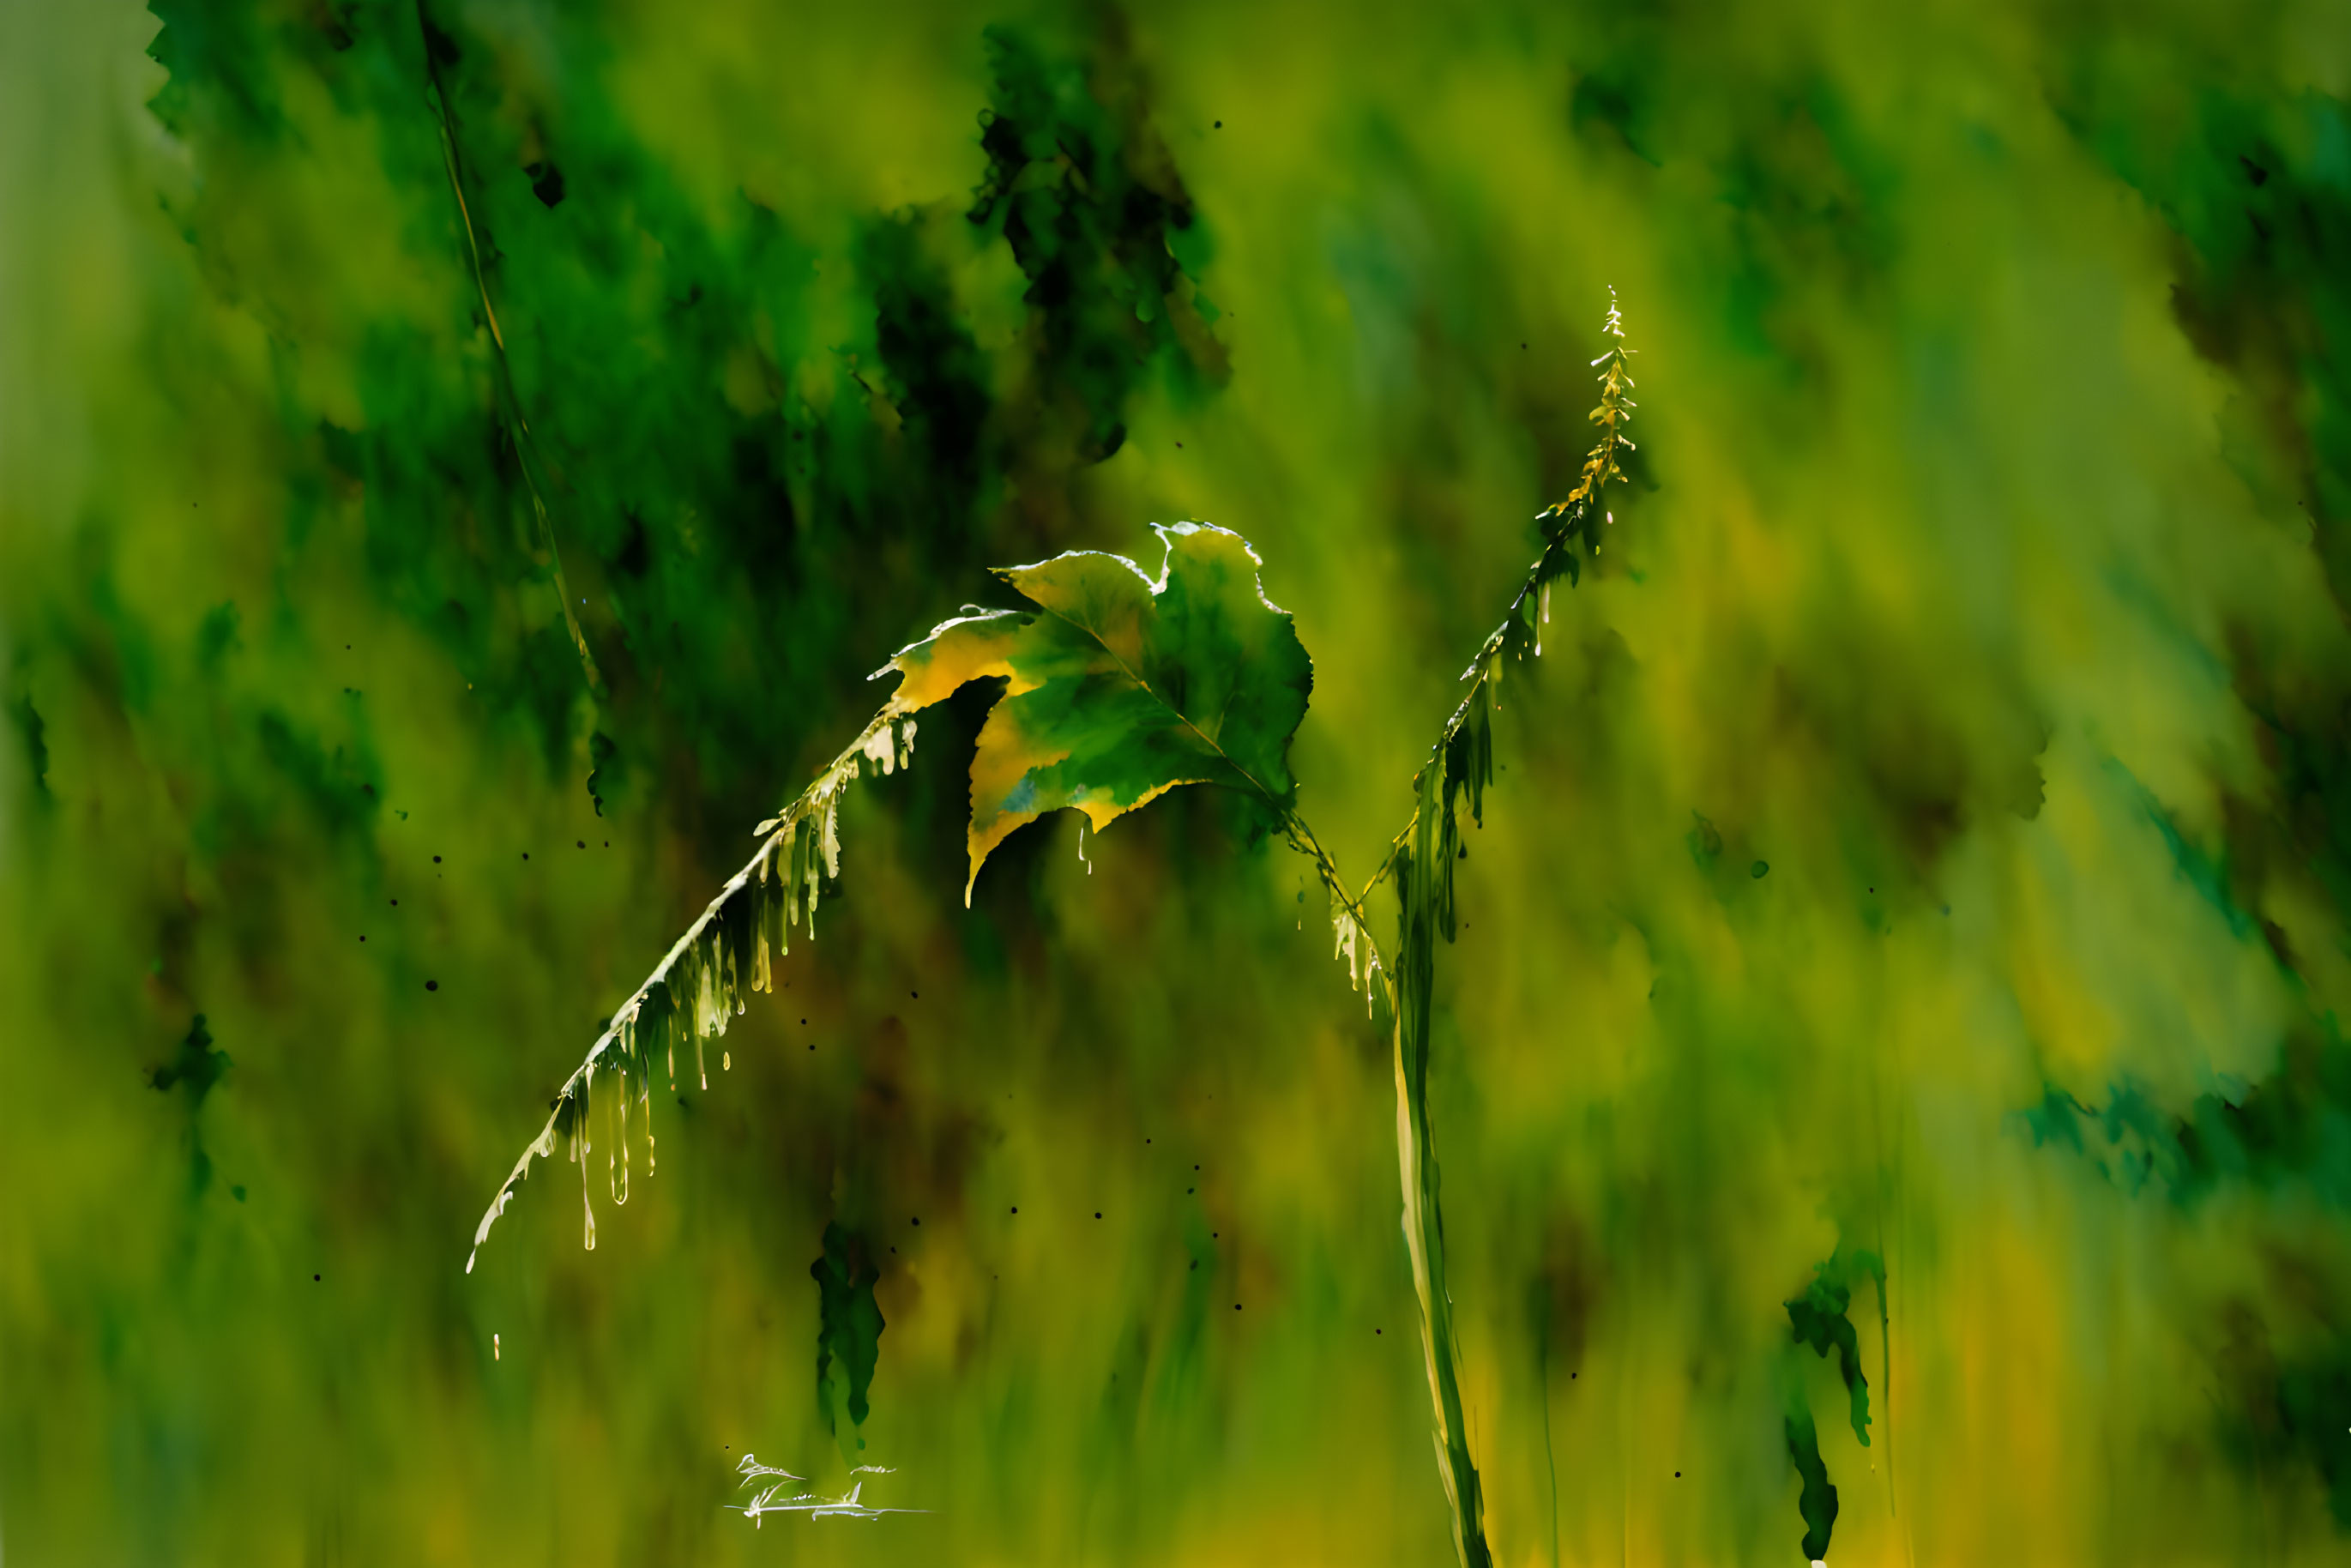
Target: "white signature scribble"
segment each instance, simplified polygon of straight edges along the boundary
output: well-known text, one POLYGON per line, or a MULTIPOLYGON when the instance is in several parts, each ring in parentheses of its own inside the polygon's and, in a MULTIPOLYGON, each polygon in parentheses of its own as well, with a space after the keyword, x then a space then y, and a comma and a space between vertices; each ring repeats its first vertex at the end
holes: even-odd
MULTIPOLYGON (((876 1519, 888 1513, 928 1513, 927 1510, 870 1507, 860 1500, 863 1481, 854 1482, 849 1492, 831 1498, 806 1491, 788 1497, 781 1496, 792 1485, 804 1482, 805 1479, 780 1469, 758 1464, 753 1455, 746 1453, 737 1468, 746 1486, 756 1485, 768 1478, 775 1478, 747 1503, 738 1508, 758 1526, 767 1513, 802 1512, 812 1518, 876 1519)), ((891 1474, 895 1471, 883 1466, 858 1466, 851 1473, 891 1474)))

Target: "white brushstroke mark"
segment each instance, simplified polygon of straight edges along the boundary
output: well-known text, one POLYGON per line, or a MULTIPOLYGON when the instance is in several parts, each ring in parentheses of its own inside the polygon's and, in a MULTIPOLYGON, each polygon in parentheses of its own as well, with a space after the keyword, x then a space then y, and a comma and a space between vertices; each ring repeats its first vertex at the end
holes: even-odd
MULTIPOLYGON (((876 1508, 862 1503, 862 1481, 855 1482, 849 1492, 830 1498, 811 1492, 800 1492, 787 1498, 780 1497, 790 1484, 802 1482, 806 1479, 778 1468, 760 1465, 747 1452, 737 1469, 747 1486, 769 1477, 777 1477, 747 1504, 737 1508, 758 1526, 768 1513, 801 1512, 811 1518, 877 1519, 890 1513, 926 1513, 932 1511, 897 1508, 876 1508)), ((858 1466, 851 1473, 893 1474, 894 1469, 875 1466, 858 1466)))

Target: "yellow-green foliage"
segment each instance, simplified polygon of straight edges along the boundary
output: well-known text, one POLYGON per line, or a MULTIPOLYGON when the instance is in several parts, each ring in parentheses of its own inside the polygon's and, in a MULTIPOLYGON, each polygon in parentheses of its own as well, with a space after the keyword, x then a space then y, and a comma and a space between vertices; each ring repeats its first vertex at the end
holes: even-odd
MULTIPOLYGON (((1289 761, 1313 840, 1371 897, 1340 924, 1398 988, 1397 875, 1459 936, 1426 974, 1427 1078, 1461 1407, 1498 1563, 1793 1563, 1835 1497, 1833 1563, 2336 1562, 2351 1509, 2346 900, 2351 900, 2351 45, 2321 5, 1825 7, 810 5, 93 0, 0 7, 0 1544, 11 1562, 1401 1563, 1453 1556, 1395 1182, 1395 1040, 1340 989, 1313 869, 1225 791, 1178 788, 1097 837, 1063 811, 1003 838, 963 906, 981 687, 924 711, 918 762, 839 794, 846 883, 731 1024, 700 1080, 637 1046, 661 1162, 585 1253, 568 1182, 512 1207, 470 1276, 464 1244, 499 1175, 655 960, 874 713, 873 664, 967 601, 1020 611, 987 567, 1144 544, 1146 524, 1207 517, 1248 538, 1317 670, 1289 761), (1464 670, 1585 476, 1595 306, 1613 284, 1638 341, 1639 427, 1581 574, 1433 759, 1464 670), (746 1451, 822 1493, 929 1513, 746 1521, 746 1451), (1490 755, 1495 793, 1465 826, 1442 809, 1490 755)), ((584 1129, 605 1166, 621 1097, 600 1077, 584 1129)))

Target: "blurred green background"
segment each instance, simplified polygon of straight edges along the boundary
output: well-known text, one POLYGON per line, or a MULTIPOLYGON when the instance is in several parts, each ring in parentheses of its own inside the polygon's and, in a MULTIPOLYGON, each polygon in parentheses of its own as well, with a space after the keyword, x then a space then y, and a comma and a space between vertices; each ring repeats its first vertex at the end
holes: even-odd
POLYGON ((1157 557, 1146 524, 1197 517, 1248 535, 1318 665, 1293 763, 1316 829, 1360 878, 1409 811, 1408 779, 1579 462, 1609 285, 1639 350, 1641 461, 1603 556, 1503 691, 1498 787, 1459 883, 1467 931, 1441 962, 1434 1092, 1468 1403, 1501 1563, 1800 1563, 1784 1406, 1809 1405, 1842 1505, 1831 1561, 1912 1564, 2341 1563, 2351 1537, 2351 20, 2341 5, 835 6, 497 0, 20 0, 0 8, 0 1547, 9 1563, 1441 1563, 1452 1558, 1398 1219, 1388 1041, 1350 994, 1306 867, 1207 789, 1181 790, 1078 849, 1069 813, 1009 840, 962 907, 964 768, 986 692, 925 716, 914 769, 852 795, 841 894, 693 1082, 654 1099, 660 1164, 583 1252, 577 1171, 543 1164, 468 1277, 472 1225, 601 1023, 881 695, 864 675, 964 601, 1008 602, 983 569, 1076 548, 1157 557), (818 1403, 819 1261, 829 1227, 886 1321, 861 1438, 818 1403), (1886 1269, 1851 1299, 1874 1435, 1856 1441, 1834 1359, 1792 1352, 1789 1301, 1865 1249, 1886 1269), (753 1524, 725 1511, 745 1451, 808 1476, 921 1514, 753 1524), (438 74, 513 380, 507 404, 443 153, 438 74), (530 422, 590 686, 517 465, 509 405, 530 422))

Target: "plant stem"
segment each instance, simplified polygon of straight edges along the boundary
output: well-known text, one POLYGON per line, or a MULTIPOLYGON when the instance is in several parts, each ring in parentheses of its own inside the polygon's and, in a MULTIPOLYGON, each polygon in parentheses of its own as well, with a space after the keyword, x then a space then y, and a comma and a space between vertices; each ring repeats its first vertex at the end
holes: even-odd
POLYGON ((1367 949, 1366 992, 1387 997, 1393 1019, 1403 1227, 1411 1259, 1436 1427, 1433 1437, 1450 1509, 1458 1555, 1465 1568, 1492 1568, 1482 1521, 1482 1490, 1470 1450, 1459 1387, 1458 1352, 1447 1282, 1439 1176, 1427 1094, 1436 943, 1456 937, 1453 869, 1460 846, 1457 800, 1482 823, 1482 792, 1493 773, 1491 721, 1506 663, 1540 651, 1551 586, 1559 578, 1579 579, 1581 549, 1599 550, 1599 525, 1613 522, 1604 497, 1608 482, 1623 479, 1618 455, 1633 446, 1622 431, 1635 405, 1621 319, 1613 292, 1604 331, 1613 343, 1593 364, 1603 369, 1601 403, 1589 416, 1602 430, 1571 496, 1537 516, 1557 519, 1499 625, 1463 674, 1468 688, 1416 778, 1414 812, 1360 894, 1351 894, 1332 858, 1294 808, 1276 800, 1290 845, 1315 862, 1321 881, 1332 899, 1341 948, 1352 959, 1367 949), (1394 965, 1384 966, 1362 907, 1374 887, 1393 879, 1402 908, 1394 965))
POLYGON ((1423 813, 1413 854, 1398 868, 1399 892, 1404 907, 1404 929, 1397 954, 1395 1061, 1397 1093, 1397 1141, 1404 1207, 1403 1222, 1419 1300, 1423 1344, 1437 1420, 1433 1437, 1453 1518, 1457 1550, 1465 1568, 1490 1568, 1491 1557, 1483 1533, 1481 1489, 1468 1444, 1458 1383, 1458 1352, 1447 1280, 1439 1178, 1427 1093, 1436 917, 1427 856, 1430 813, 1423 813))
MULTIPOLYGON (((1433 900, 1414 896, 1416 874, 1409 852, 1395 869, 1405 908, 1396 970, 1384 967, 1357 896, 1351 894, 1332 859, 1300 814, 1285 810, 1282 823, 1290 844, 1315 862, 1322 884, 1370 950, 1366 988, 1379 976, 1377 992, 1387 999, 1393 1022, 1398 1163, 1402 1201, 1402 1227, 1410 1257, 1436 1428, 1432 1435, 1449 1508, 1457 1552, 1465 1568, 1490 1568, 1492 1557, 1483 1534, 1481 1487, 1469 1448, 1459 1388, 1458 1357, 1445 1271, 1445 1247, 1427 1085, 1433 946, 1437 932, 1433 900)), ((1419 821, 1426 824, 1436 813, 1424 811, 1419 821)), ((1413 836, 1426 838, 1425 826, 1413 836)))

